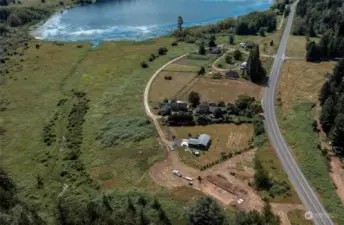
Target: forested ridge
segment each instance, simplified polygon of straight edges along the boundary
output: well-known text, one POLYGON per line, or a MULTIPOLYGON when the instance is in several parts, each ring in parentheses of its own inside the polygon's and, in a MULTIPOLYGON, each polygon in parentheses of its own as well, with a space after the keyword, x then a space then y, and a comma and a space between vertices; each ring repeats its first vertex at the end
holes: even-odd
POLYGON ((343 57, 344 51, 344 0, 329 0, 325 1, 321 0, 300 0, 296 9, 296 17, 293 26, 293 35, 304 35, 310 37, 321 37, 318 42, 309 40, 306 47, 307 51, 306 59, 309 61, 315 61, 323 59, 343 57))

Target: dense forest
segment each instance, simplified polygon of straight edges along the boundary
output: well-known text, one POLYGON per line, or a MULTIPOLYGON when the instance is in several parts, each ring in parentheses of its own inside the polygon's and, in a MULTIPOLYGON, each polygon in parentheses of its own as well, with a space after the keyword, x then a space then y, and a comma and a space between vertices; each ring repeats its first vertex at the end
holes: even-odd
POLYGON ((296 10, 296 16, 293 27, 293 35, 305 35, 311 37, 321 37, 318 42, 308 40, 307 47, 306 45, 307 52, 306 59, 309 61, 315 61, 323 59, 342 57, 344 52, 344 5, 342 0, 330 0, 326 1, 320 0, 300 0, 296 10))
POLYGON ((343 82, 344 74, 344 59, 341 59, 336 65, 333 70, 333 73, 328 75, 328 80, 324 84, 320 92, 319 99, 322 106, 322 109, 320 117, 320 122, 322 126, 323 131, 327 134, 331 141, 333 146, 344 147, 344 80, 343 82))
MULTIPOLYGON (((76 199, 72 196, 67 197, 61 196, 57 198, 56 205, 56 220, 55 224, 64 225, 115 225, 119 224, 124 225, 147 225, 151 224, 166 225, 185 223, 192 225, 244 225, 248 224, 271 225, 276 225, 280 224, 280 219, 272 213, 270 205, 267 202, 262 212, 252 211, 247 213, 242 212, 229 216, 224 210, 214 199, 205 196, 199 197, 188 203, 185 208, 185 214, 180 216, 179 221, 171 221, 167 215, 166 208, 161 204, 157 198, 145 191, 137 189, 123 191, 117 190, 103 195, 99 198, 91 200, 86 200, 76 199)), ((42 220, 37 211, 29 204, 23 202, 17 196, 17 188, 15 184, 4 170, 0 168, 0 224, 5 225, 44 225, 48 223, 42 220)))

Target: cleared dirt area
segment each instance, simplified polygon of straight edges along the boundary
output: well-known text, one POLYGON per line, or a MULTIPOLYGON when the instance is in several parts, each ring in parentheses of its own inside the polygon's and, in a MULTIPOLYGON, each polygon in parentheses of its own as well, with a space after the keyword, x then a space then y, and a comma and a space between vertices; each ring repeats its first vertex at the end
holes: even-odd
POLYGON ((162 71, 156 78, 153 82, 149 94, 149 100, 153 102, 153 103, 157 103, 162 101, 166 98, 169 99, 173 99, 179 91, 183 89, 186 86, 194 79, 197 74, 193 72, 182 72, 166 71, 162 71), (165 80, 165 76, 171 76, 172 80, 165 80))
POLYGON ((256 98, 257 99, 261 99, 262 87, 245 80, 226 80, 228 79, 217 80, 209 78, 201 78, 191 87, 189 91, 182 96, 182 100, 187 101, 189 93, 192 91, 198 92, 201 97, 201 102, 216 102, 223 101, 227 103, 232 101, 232 104, 236 100, 238 95, 243 94, 247 94, 256 98))
POLYGON ((308 100, 317 101, 319 91, 326 78, 325 76, 327 72, 331 72, 335 63, 333 62, 328 62, 312 63, 301 60, 287 60, 284 65, 282 70, 279 84, 279 88, 278 97, 280 98, 282 105, 284 109, 289 109, 299 100, 308 100))
POLYGON ((195 156, 189 151, 185 151, 184 149, 180 149, 180 156, 183 162, 189 165, 194 166, 198 168, 203 165, 213 162, 220 158, 221 152, 229 153, 244 149, 249 147, 249 141, 253 134, 253 126, 250 124, 235 125, 233 124, 213 124, 215 125, 201 126, 177 127, 173 127, 172 131, 177 138, 188 138, 188 135, 196 136, 204 133, 210 135, 212 141, 209 149, 201 152, 200 156, 195 156))
POLYGON ((343 164, 338 157, 331 157, 330 164, 331 170, 330 174, 333 181, 337 188, 336 191, 342 202, 344 205, 344 173, 343 164))

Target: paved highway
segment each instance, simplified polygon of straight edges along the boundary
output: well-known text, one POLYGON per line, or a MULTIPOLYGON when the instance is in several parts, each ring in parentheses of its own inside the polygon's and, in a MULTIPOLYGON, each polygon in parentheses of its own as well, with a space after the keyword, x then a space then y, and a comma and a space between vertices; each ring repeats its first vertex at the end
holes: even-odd
POLYGON ((275 112, 275 95, 282 66, 285 59, 285 52, 288 39, 290 32, 297 2, 291 7, 290 17, 289 15, 285 28, 270 74, 268 87, 265 89, 263 101, 263 105, 265 117, 265 126, 271 143, 276 153, 279 158, 284 169, 301 200, 309 212, 307 216, 317 225, 334 225, 334 223, 325 210, 317 196, 308 183, 300 169, 296 161, 293 157, 282 135, 277 122, 275 112))

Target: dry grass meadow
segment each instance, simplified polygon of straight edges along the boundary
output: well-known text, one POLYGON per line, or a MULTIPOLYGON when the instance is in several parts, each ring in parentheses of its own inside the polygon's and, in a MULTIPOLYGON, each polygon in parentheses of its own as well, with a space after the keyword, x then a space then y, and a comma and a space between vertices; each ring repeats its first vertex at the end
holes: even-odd
POLYGON ((226 80, 228 79, 217 80, 209 78, 199 78, 193 85, 193 86, 189 88, 187 93, 184 93, 182 99, 187 101, 189 92, 194 91, 200 93, 201 98, 201 102, 216 102, 223 101, 227 103, 230 102, 234 102, 240 94, 247 94, 256 98, 257 99, 261 99, 262 87, 245 80, 226 80))

